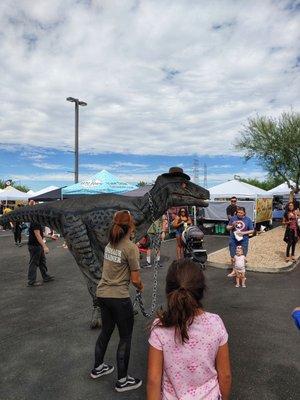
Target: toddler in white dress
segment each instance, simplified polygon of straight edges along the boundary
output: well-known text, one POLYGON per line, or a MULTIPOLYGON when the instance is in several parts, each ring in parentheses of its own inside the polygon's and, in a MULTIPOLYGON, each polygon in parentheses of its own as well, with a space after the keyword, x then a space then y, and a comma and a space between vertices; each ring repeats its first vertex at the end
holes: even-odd
POLYGON ((236 287, 240 287, 240 283, 243 288, 246 288, 245 282, 246 280, 246 275, 245 277, 246 271, 246 262, 247 262, 246 258, 243 253, 243 249, 242 246, 237 246, 236 250, 236 254, 234 257, 234 270, 236 278, 236 287))

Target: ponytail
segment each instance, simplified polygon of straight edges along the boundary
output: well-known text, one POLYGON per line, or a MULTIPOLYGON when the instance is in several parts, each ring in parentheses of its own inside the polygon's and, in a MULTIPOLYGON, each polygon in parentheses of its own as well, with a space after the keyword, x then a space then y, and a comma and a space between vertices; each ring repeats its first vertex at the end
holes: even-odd
POLYGON ((183 343, 189 340, 188 329, 192 323, 200 308, 202 308, 201 300, 206 287, 203 273, 199 265, 190 260, 182 260, 178 261, 174 261, 169 268, 166 279, 166 283, 167 305, 166 310, 161 309, 158 313, 159 320, 158 325, 166 327, 175 327, 175 339, 179 338, 180 342, 183 343))
POLYGON ((109 240, 110 244, 114 247, 126 236, 129 230, 130 229, 134 229, 134 221, 129 211, 127 210, 123 210, 115 213, 113 220, 113 224, 110 230, 109 235, 109 240))
POLYGON ((113 224, 113 225, 109 233, 109 241, 110 243, 113 247, 117 245, 126 235, 129 229, 129 226, 123 225, 113 224))

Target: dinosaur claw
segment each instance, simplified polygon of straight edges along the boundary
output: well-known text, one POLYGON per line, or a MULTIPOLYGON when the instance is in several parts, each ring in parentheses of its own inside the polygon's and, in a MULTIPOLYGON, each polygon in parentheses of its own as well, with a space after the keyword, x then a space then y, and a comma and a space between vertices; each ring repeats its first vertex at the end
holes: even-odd
POLYGON ((95 279, 100 280, 101 279, 101 275, 100 271, 90 271, 95 279))
POLYGON ((92 318, 90 324, 90 328, 92 329, 101 328, 102 324, 101 318, 100 311, 99 307, 94 307, 92 314, 92 318))

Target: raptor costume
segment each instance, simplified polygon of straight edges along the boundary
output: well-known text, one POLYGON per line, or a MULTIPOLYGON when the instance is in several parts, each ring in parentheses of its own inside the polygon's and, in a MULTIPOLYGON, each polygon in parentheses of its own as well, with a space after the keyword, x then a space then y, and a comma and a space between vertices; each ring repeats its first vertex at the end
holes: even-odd
POLYGON ((88 289, 93 299, 94 308, 91 324, 92 329, 100 324, 100 314, 95 302, 95 295, 97 284, 101 276, 104 249, 108 241, 108 234, 114 213, 120 210, 127 209, 133 215, 136 225, 136 239, 138 240, 144 236, 152 222, 160 217, 172 206, 194 205, 204 207, 208 205, 205 200, 209 198, 209 191, 191 182, 189 176, 183 173, 182 168, 172 167, 169 172, 159 176, 151 190, 142 197, 133 197, 110 194, 104 194, 85 196, 31 206, 24 207, 5 215, 0 218, 0 224, 4 225, 8 222, 36 222, 49 227, 60 233, 65 239, 68 246, 87 282, 88 289), (153 203, 152 212, 150 206, 149 197, 153 203))

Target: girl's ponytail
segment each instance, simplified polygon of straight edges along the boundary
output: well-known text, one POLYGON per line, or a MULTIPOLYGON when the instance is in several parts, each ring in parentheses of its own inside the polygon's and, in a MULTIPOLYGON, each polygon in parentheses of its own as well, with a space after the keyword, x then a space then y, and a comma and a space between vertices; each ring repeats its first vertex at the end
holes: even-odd
POLYGON ((161 310, 158 315, 160 321, 159 324, 165 327, 174 327, 176 337, 180 339, 182 343, 186 342, 189 338, 188 334, 188 330, 199 310, 202 306, 201 301, 205 287, 205 281, 203 273, 199 265, 190 260, 182 260, 180 261, 174 261, 169 268, 166 279, 167 308, 165 311, 161 310))

